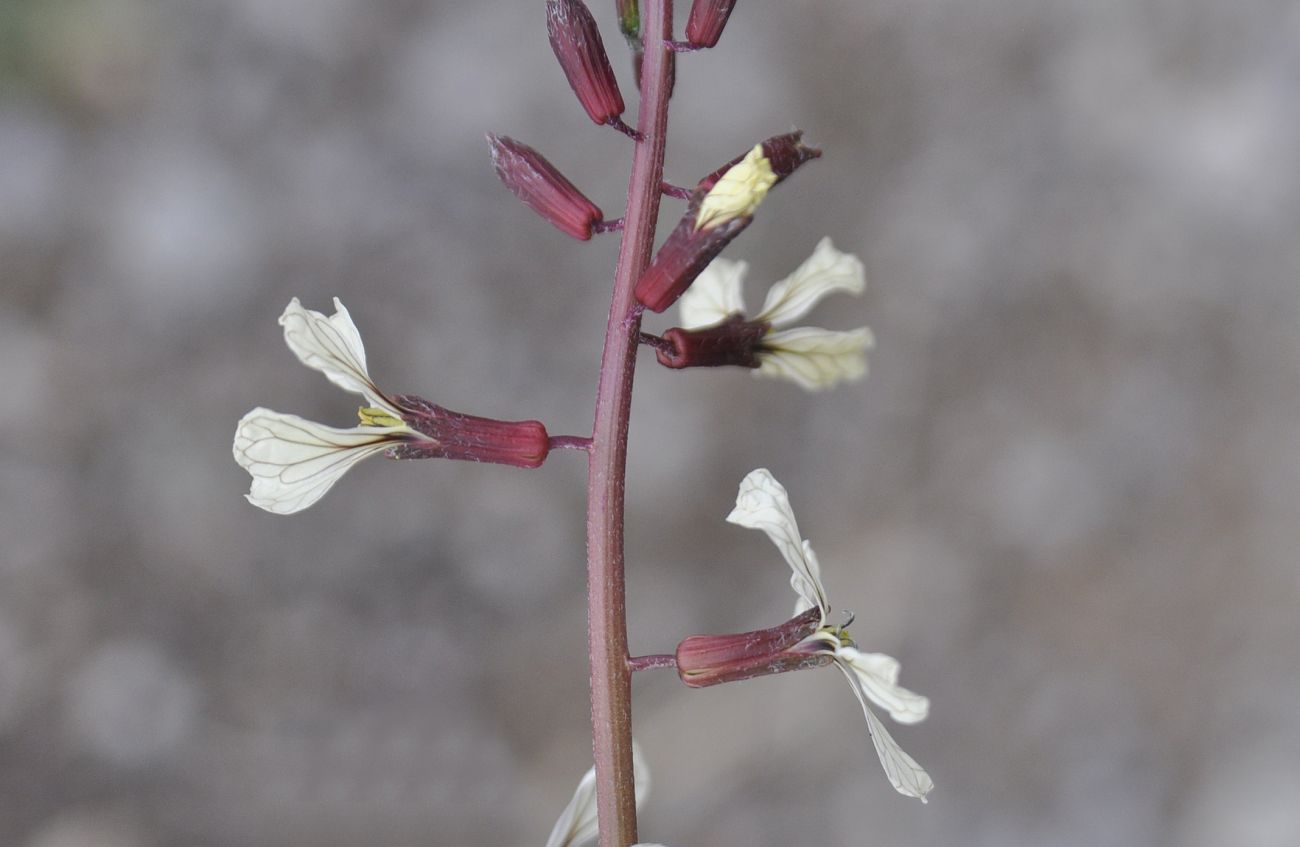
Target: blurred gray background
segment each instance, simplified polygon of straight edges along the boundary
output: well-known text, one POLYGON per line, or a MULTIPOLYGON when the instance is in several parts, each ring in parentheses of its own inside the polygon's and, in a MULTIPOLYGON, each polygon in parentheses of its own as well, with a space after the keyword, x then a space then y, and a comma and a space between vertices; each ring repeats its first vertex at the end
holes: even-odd
MULTIPOLYGON (((727 255, 750 261, 751 304, 828 235, 867 264, 868 296, 825 305, 813 323, 843 329, 869 323, 879 338, 868 381, 818 397, 738 372, 666 372, 642 351, 629 478, 629 612, 634 650, 667 653, 682 635, 773 626, 791 609, 785 565, 764 537, 723 523, 744 473, 766 465, 786 484, 837 605, 855 610, 860 644, 901 658, 904 684, 933 698, 930 720, 894 733, 938 784, 928 807, 895 795, 882 776, 851 691, 831 669, 691 692, 666 670, 637 675, 636 728, 658 783, 642 816, 642 837, 672 845, 1162 845, 1300 845, 1300 169, 1300 4, 1283 0, 1019 0, 759 2, 741 2, 717 50, 680 59, 666 174, 686 184, 764 137, 799 125, 827 154, 776 191, 727 255)), ((616 239, 574 243, 526 210, 495 180, 483 135, 500 131, 540 148, 614 217, 625 191, 630 145, 580 112, 547 46, 541 0, 2 0, 0 25, 0 843, 17 847, 539 846, 590 759, 584 646, 582 458, 559 452, 538 472, 440 462, 362 464, 310 512, 281 519, 253 509, 229 447, 237 418, 257 404, 347 426, 356 404, 287 352, 275 320, 292 295, 321 310, 340 295, 362 330, 378 382, 469 413, 544 420, 554 433, 587 433, 616 239)), ((605 0, 593 5, 634 113, 626 53, 605 0)))

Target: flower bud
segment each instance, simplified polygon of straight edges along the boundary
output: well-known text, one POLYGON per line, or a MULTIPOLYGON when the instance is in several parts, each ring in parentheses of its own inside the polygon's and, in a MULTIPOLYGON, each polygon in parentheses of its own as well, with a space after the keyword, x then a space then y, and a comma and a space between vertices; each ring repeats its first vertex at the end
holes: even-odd
POLYGON ((693 46, 711 48, 716 45, 735 4, 735 0, 694 0, 685 31, 688 42, 693 46))
POLYGON ((638 39, 640 35, 640 20, 638 0, 616 0, 616 9, 622 34, 630 41, 638 39))
POLYGON ((488 134, 494 166, 501 181, 523 202, 559 229, 581 241, 591 238, 594 225, 603 219, 603 212, 584 195, 536 150, 509 137, 488 134))
POLYGON ((432 441, 416 440, 399 443, 385 450, 385 455, 393 459, 443 458, 503 464, 524 468, 535 468, 543 463, 549 451, 549 436, 544 426, 538 421, 503 421, 453 412, 414 395, 397 395, 394 399, 406 424, 432 441))
POLYGON ((737 366, 757 369, 761 364, 758 354, 763 338, 772 327, 768 322, 748 321, 741 315, 734 315, 718 325, 701 329, 671 328, 662 337, 673 346, 656 349, 657 360, 663 365, 670 368, 737 366))
POLYGON ((689 687, 702 687, 829 664, 833 658, 819 641, 810 649, 803 649, 799 643, 818 630, 821 622, 820 611, 811 609, 781 625, 768 629, 735 634, 690 636, 679 644, 676 653, 676 664, 680 679, 689 687))
POLYGON ((571 86, 587 113, 596 124, 616 123, 625 108, 596 23, 590 12, 581 0, 547 0, 547 24, 551 46, 571 86))

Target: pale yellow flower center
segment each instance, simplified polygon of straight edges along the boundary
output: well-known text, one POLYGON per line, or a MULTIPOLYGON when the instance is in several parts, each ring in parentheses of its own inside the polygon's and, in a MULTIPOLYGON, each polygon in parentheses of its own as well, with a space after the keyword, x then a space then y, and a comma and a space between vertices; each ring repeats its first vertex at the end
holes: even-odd
POLYGON ((378 407, 362 407, 358 409, 361 425, 373 427, 390 427, 403 426, 404 422, 386 410, 378 407))

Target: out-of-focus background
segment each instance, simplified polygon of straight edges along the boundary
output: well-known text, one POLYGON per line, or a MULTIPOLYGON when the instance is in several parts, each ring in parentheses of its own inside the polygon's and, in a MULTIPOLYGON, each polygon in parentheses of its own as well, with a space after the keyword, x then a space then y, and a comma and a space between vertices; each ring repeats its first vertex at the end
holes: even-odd
MULTIPOLYGON (((882 775, 852 693, 832 669, 691 692, 666 670, 637 675, 636 729, 658 783, 642 816, 642 837, 675 845, 1297 845, 1300 837, 1300 313, 1300 6, 1290 0, 740 3, 718 49, 680 58, 666 174, 687 184, 766 136, 800 126, 827 154, 776 190, 728 255, 750 261, 751 304, 827 235, 866 262, 867 297, 825 304, 813 322, 841 330, 868 323, 879 338, 868 381, 816 397, 739 372, 666 372, 643 352, 637 386, 629 485, 630 622, 635 650, 668 653, 682 635, 774 626, 791 610, 786 567, 764 537, 723 523, 744 473, 766 465, 786 484, 837 605, 856 611, 859 643, 901 658, 904 684, 933 698, 930 720, 894 733, 938 784, 928 807, 895 795, 882 775)), ((377 381, 474 414, 540 418, 556 433, 586 433, 617 238, 574 243, 526 210, 495 179, 483 134, 507 133, 540 149, 614 216, 626 188, 629 142, 583 115, 550 54, 540 0, 463 3, 382 0, 6 0, 0 7, 0 784, 0 843, 22 847, 539 845, 590 760, 586 692, 581 457, 560 452, 537 472, 439 462, 362 464, 308 513, 274 518, 242 500, 249 479, 229 456, 235 420, 257 404, 347 426, 356 404, 287 352, 275 320, 292 295, 321 310, 341 296, 363 332, 377 381)), ((604 0, 593 5, 634 115, 627 55, 604 0)))

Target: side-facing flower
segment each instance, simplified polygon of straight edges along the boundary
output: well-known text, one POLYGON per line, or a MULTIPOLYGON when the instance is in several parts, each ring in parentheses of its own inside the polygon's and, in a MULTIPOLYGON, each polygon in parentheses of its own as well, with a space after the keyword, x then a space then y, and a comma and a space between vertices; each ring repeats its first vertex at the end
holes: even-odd
POLYGON ((335 297, 335 314, 329 317, 303 307, 295 297, 279 319, 287 345, 303 364, 324 374, 333 384, 365 398, 367 405, 359 409, 360 426, 339 429, 259 407, 246 414, 238 423, 233 446, 234 459, 253 476, 248 501, 277 515, 301 511, 318 501, 347 470, 362 459, 380 453, 395 459, 430 458, 438 457, 538 467, 549 452, 549 435, 538 421, 500 421, 452 412, 413 395, 390 395, 379 389, 369 376, 362 339, 345 306, 335 297))
POLYGON ((667 343, 657 349, 659 363, 671 368, 734 365, 756 369, 756 375, 789 379, 808 390, 827 389, 842 381, 858 379, 867 374, 866 352, 874 343, 870 329, 863 327, 845 332, 809 327, 784 328, 805 316, 822 299, 837 290, 859 296, 865 289, 863 266, 856 256, 836 250, 829 238, 823 238, 807 261, 770 289, 761 312, 746 319, 742 290, 747 263, 716 258, 700 275, 680 300, 682 327, 670 329, 662 336, 667 343))
POLYGON ((886 710, 895 721, 908 724, 925 720, 929 710, 929 700, 898 685, 899 662, 885 654, 860 652, 844 625, 830 623, 831 608, 821 579, 819 563, 809 542, 802 538, 784 488, 765 468, 752 471, 740 484, 736 505, 726 520, 743 527, 762 530, 778 548, 792 570, 791 585, 798 597, 794 619, 779 628, 730 636, 691 636, 680 645, 677 654, 678 672, 687 684, 698 686, 767 673, 777 673, 821 663, 834 663, 843 673, 861 704, 873 743, 889 782, 902 794, 924 800, 934 786, 929 776, 896 742, 870 708, 867 701, 886 710), (733 675, 741 667, 750 672, 743 675, 733 675), (800 658, 822 660, 799 664, 800 658), (794 636, 802 636, 797 643, 789 644, 794 636))
MULTIPOLYGON (((596 797, 596 776, 594 766, 581 779, 571 800, 557 820, 545 847, 576 847, 594 838, 598 833, 596 797)), ((639 810, 649 792, 650 786, 650 775, 639 746, 634 739, 633 744, 633 772, 635 804, 639 810)))

